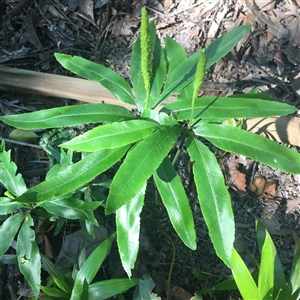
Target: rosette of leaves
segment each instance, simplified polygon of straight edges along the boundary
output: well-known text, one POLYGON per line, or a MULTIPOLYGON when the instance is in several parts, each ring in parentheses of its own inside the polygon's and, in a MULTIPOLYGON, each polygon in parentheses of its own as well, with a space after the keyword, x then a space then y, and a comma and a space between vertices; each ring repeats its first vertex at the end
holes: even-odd
POLYGON ((197 93, 206 70, 231 50, 250 30, 250 26, 241 26, 221 36, 205 48, 188 57, 183 48, 167 35, 164 50, 155 31, 155 25, 152 21, 146 30, 141 31, 142 37, 138 37, 134 45, 130 64, 131 76, 130 84, 116 73, 105 67, 82 58, 65 54, 55 54, 56 59, 67 69, 80 76, 100 83, 121 101, 136 106, 139 114, 135 114, 120 106, 108 104, 89 104, 63 107, 20 115, 4 116, 1 120, 15 127, 29 130, 39 128, 70 127, 88 123, 103 123, 91 130, 61 145, 61 147, 81 152, 91 152, 83 160, 70 166, 61 173, 17 196, 12 202, 29 203, 51 202, 53 198, 60 197, 73 191, 90 182, 93 178, 109 168, 122 158, 122 163, 112 180, 105 210, 106 214, 116 213, 117 241, 123 266, 129 277, 136 259, 139 245, 140 214, 143 208, 146 188, 149 179, 153 178, 174 229, 185 245, 192 249, 196 249, 196 236, 191 208, 184 188, 174 166, 177 155, 171 160, 169 156, 171 150, 179 142, 180 150, 185 146, 193 164, 193 172, 200 205, 216 253, 229 268, 232 263, 234 232, 234 219, 230 199, 224 179, 216 158, 208 146, 208 142, 225 151, 239 153, 272 167, 291 173, 300 173, 299 154, 295 151, 253 133, 223 124, 224 120, 232 118, 251 118, 284 115, 292 113, 296 110, 293 106, 273 101, 265 95, 243 95, 228 97, 198 97, 197 93), (152 52, 148 56, 148 76, 142 69, 142 48, 152 52), (155 108, 174 93, 178 94, 177 101, 167 105, 159 111, 155 108), (145 49, 144 40, 149 44, 145 49))

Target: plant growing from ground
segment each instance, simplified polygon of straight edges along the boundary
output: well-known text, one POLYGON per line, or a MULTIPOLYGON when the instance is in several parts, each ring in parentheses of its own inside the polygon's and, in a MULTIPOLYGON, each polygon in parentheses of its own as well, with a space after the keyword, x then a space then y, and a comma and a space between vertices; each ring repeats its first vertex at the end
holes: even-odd
MULTIPOLYGON (((295 151, 240 128, 224 125, 223 121, 232 118, 251 118, 284 115, 295 112, 295 108, 289 105, 273 101, 268 96, 260 94, 223 97, 198 97, 198 91, 201 86, 206 70, 231 50, 245 35, 249 30, 250 26, 242 26, 227 33, 214 41, 204 49, 188 57, 182 47, 167 35, 164 50, 156 34, 154 22, 149 24, 145 8, 143 8, 141 33, 134 45, 130 64, 131 74, 131 85, 116 73, 105 67, 79 57, 65 54, 55 54, 56 59, 67 69, 87 79, 99 82, 119 100, 136 106, 138 114, 134 114, 123 107, 109 104, 88 104, 57 108, 19 115, 5 116, 0 119, 10 125, 26 130, 45 128, 70 127, 88 123, 103 123, 59 146, 73 151, 87 152, 80 161, 69 166, 57 174, 28 190, 24 188, 9 191, 14 195, 13 199, 4 196, 0 205, 10 207, 4 214, 10 214, 20 206, 25 206, 27 210, 14 215, 18 220, 11 235, 12 239, 21 224, 25 224, 26 218, 30 218, 30 205, 47 207, 73 195, 75 191, 88 183, 122 159, 122 163, 112 180, 105 208, 106 214, 116 213, 117 241, 123 266, 129 277, 136 259, 139 245, 140 214, 143 208, 147 182, 152 177, 175 230, 185 245, 192 249, 196 249, 196 236, 192 213, 186 193, 174 166, 181 150, 186 147, 193 165, 194 178, 201 209, 217 254, 229 268, 234 262, 234 219, 230 199, 221 170, 215 157, 208 147, 208 142, 225 151, 239 153, 272 167, 291 173, 300 173, 299 154, 295 151), (174 93, 178 93, 177 101, 167 105, 158 112, 157 107, 174 93), (175 157, 170 157, 170 151, 176 144, 180 144, 175 157)), ((98 206, 91 201, 90 213, 98 206)), ((24 253, 28 259, 34 253, 28 252, 24 253)), ((9 246, 9 242, 5 242, 4 252, 9 246)), ((66 206, 73 204, 69 201, 66 206)))
POLYGON ((261 256, 260 264, 258 267, 258 274, 252 275, 240 256, 236 250, 234 250, 232 258, 232 265, 233 279, 228 280, 220 283, 213 288, 213 290, 231 290, 238 289, 245 300, 250 299, 276 299, 280 300, 291 299, 299 299, 300 295, 300 239, 294 234, 295 247, 295 251, 293 259, 291 272, 287 279, 285 275, 277 251, 269 234, 262 224, 257 220, 256 225, 257 238, 261 256))

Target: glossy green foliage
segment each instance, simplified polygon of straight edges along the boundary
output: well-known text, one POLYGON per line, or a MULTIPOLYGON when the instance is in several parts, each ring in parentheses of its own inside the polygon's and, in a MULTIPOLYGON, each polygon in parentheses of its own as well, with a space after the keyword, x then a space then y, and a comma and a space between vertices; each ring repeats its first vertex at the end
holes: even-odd
POLYGON ((39 294, 41 281, 40 277, 41 271, 41 262, 39 250, 35 238, 35 231, 31 228, 34 224, 33 220, 30 214, 28 212, 24 220, 19 232, 17 242, 16 252, 17 252, 18 263, 20 270, 26 279, 33 291, 37 300, 39 294))
POLYGON ((45 128, 53 128, 68 127, 91 123, 110 122, 129 120, 135 118, 132 113, 123 107, 109 104, 84 104, 82 105, 78 105, 61 107, 18 115, 2 116, 1 115, 0 120, 12 126, 27 130, 45 128))
MULTIPOLYGON (((262 100, 258 98, 252 98, 241 96, 232 98, 222 97, 218 97, 210 96, 196 99, 195 104, 193 119, 205 119, 211 121, 219 121, 220 119, 239 118, 253 118, 273 116, 284 114, 290 114, 294 112, 295 108, 289 105, 282 103, 272 101, 262 100)), ((165 108, 166 109, 176 112, 178 120, 185 120, 190 118, 191 112, 191 105, 189 100, 179 96, 178 99, 179 101, 168 104, 165 108)))
POLYGON ((194 161, 193 168, 193 173, 200 205, 206 223, 208 228, 210 237, 214 245, 217 254, 225 263, 229 268, 231 264, 231 256, 234 238, 234 221, 230 197, 224 182, 224 178, 217 161, 212 152, 202 143, 196 139, 190 136, 187 145, 188 152, 192 161, 194 161))
POLYGON ((89 80, 98 82, 108 90, 118 99, 126 103, 134 105, 135 104, 130 85, 127 81, 115 72, 99 64, 90 61, 80 57, 63 54, 55 53, 55 57, 61 65, 67 69, 80 76, 89 80))
POLYGON ((249 270, 236 250, 233 248, 232 257, 232 263, 231 268, 235 283, 231 280, 224 281, 216 285, 212 290, 229 290, 238 289, 244 300, 259 299, 257 300, 270 299, 278 299, 282 300, 287 299, 299 299, 300 295, 299 270, 300 265, 299 246, 299 239, 296 235, 294 238, 296 246, 296 251, 293 258, 293 264, 289 278, 285 275, 277 252, 272 240, 269 234, 263 225, 258 220, 256 223, 256 230, 258 243, 261 253, 260 266, 259 264, 258 274, 251 274, 249 270))
POLYGON ((187 196, 185 192, 184 188, 178 175, 171 163, 168 157, 166 157, 161 164, 154 175, 154 180, 158 190, 162 198, 162 201, 168 212, 169 217, 172 224, 175 230, 179 236, 186 246, 194 250, 196 249, 196 236, 195 234, 193 217, 187 196))
MULTIPOLYGON (((126 291, 139 283, 139 279, 135 278, 129 279, 115 279, 93 282, 96 275, 106 257, 110 251, 111 245, 115 238, 115 234, 113 234, 98 246, 90 255, 87 259, 83 259, 80 269, 78 270, 71 276, 72 271, 70 270, 63 269, 57 266, 44 256, 42 256, 43 264, 46 270, 51 276, 53 280, 53 285, 41 286, 41 290, 47 295, 59 299, 79 299, 77 300, 85 299, 89 300, 100 299, 107 299, 121 293, 126 291)), ((78 260, 78 265, 80 264, 78 260)))
POLYGON ((141 190, 135 197, 119 208, 116 212, 116 223, 118 235, 117 236, 117 240, 119 251, 122 256, 121 258, 124 269, 129 277, 131 277, 131 269, 133 269, 137 257, 139 246, 140 220, 140 214, 142 210, 144 203, 144 198, 145 196, 146 184, 141 190))
MULTIPOLYGON (((57 60, 66 68, 74 73, 87 79, 97 81, 105 87, 119 100, 137 106, 138 116, 120 106, 105 104, 89 104, 58 108, 20 115, 0 117, 1 120, 13 126, 24 129, 48 128, 74 126, 89 123, 104 123, 60 145, 73 151, 82 152, 80 161, 73 163, 61 153, 63 160, 50 171, 45 181, 27 190, 16 175, 16 166, 10 165, 7 156, 1 168, 13 179, 0 178, 13 196, 0 199, 4 212, 11 213, 17 205, 42 209, 61 218, 83 220, 92 235, 92 225, 97 223, 92 212, 102 203, 85 194, 84 201, 75 197, 99 175, 118 163, 118 169, 112 179, 105 207, 105 214, 116 213, 118 247, 123 266, 129 277, 136 259, 139 245, 140 215, 143 207, 146 187, 149 179, 153 177, 162 202, 165 206, 174 229, 185 245, 192 249, 196 249, 196 236, 191 209, 186 192, 174 166, 181 150, 185 147, 193 165, 194 179, 201 209, 212 241, 217 254, 236 274, 244 274, 246 269, 233 247, 234 235, 234 219, 229 195, 217 160, 203 139, 224 150, 242 154, 286 172, 300 173, 299 156, 297 152, 249 132, 230 126, 221 125, 222 121, 229 118, 249 118, 288 114, 294 112, 295 108, 284 103, 271 102, 269 98, 256 94, 241 96, 196 98, 197 90, 204 78, 205 70, 229 52, 250 30, 250 26, 242 26, 221 36, 205 48, 189 57, 181 46, 167 36, 164 50, 155 31, 155 22, 148 24, 147 15, 143 13, 143 37, 138 37, 132 50, 131 69, 131 85, 117 74, 105 67, 82 58, 63 54, 56 54, 57 60), (168 105, 161 112, 153 109, 175 92, 179 93, 178 101, 168 105), (143 52, 147 57, 144 61, 143 52)), ((83 264, 79 271, 72 289, 71 299, 101 299, 109 294, 115 281, 91 284, 83 264), (108 292, 103 294, 105 287, 108 292)), ((264 280, 265 276, 261 274, 259 290, 253 281, 244 289, 267 296, 277 290, 272 290, 270 280, 264 280)), ((63 279, 55 276, 56 283, 60 288, 46 291, 53 293, 70 294, 70 290, 62 283, 63 279)), ((23 219, 15 216, 17 221, 2 250, 6 250, 23 219)), ((290 284, 295 294, 299 289, 296 274, 290 284)), ((274 250, 267 243, 262 253, 274 250)), ((270 257, 265 265, 270 265, 274 258, 270 257)), ((295 263, 295 271, 300 269, 295 263)))
POLYGON ((274 142, 250 132, 229 126, 216 124, 204 124, 195 130, 196 134, 203 137, 219 148, 229 152, 238 153, 259 161, 269 166, 289 173, 298 174, 300 173, 300 168, 299 159, 300 155, 296 151, 280 145, 278 143, 274 142))

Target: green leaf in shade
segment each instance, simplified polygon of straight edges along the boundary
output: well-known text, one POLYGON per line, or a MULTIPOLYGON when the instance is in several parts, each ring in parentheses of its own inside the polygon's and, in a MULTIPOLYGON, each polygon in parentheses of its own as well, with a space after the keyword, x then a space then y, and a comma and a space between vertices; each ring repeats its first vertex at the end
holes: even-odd
POLYGON ((174 228, 178 235, 187 247, 193 250, 197 249, 196 248, 196 234, 194 226, 193 216, 191 210, 188 199, 181 181, 173 166, 168 157, 166 157, 159 167, 154 175, 154 179, 158 190, 162 198, 163 203, 167 210, 171 222, 174 228))
POLYGON ((54 279, 56 281, 55 279, 57 279, 61 282, 64 282, 64 287, 61 289, 68 293, 71 293, 71 287, 72 283, 68 278, 68 277, 64 275, 61 268, 60 268, 53 263, 44 255, 42 253, 41 258, 41 260, 43 264, 43 266, 46 270, 54 279))
MULTIPOLYGON (((226 33, 209 44, 206 48, 201 50, 195 53, 189 57, 176 67, 172 73, 169 72, 160 101, 160 102, 165 100, 173 93, 180 90, 191 82, 195 78, 196 66, 199 60, 200 51, 205 51, 206 59, 206 69, 207 69, 225 55, 236 46, 241 39, 249 32, 251 26, 241 26, 226 33)), ((190 87, 190 92, 185 94, 192 95, 193 89, 193 84, 190 87)))
POLYGON ((17 169, 17 167, 15 163, 11 161, 10 156, 11 158, 11 151, 5 151, 5 144, 3 140, 0 146, 0 181, 6 188, 9 192, 15 196, 19 196, 24 193, 27 189, 27 188, 21 174, 16 175, 17 169))
POLYGON ((73 198, 67 199, 56 199, 49 201, 40 203, 39 206, 44 208, 52 214, 69 219, 83 219, 88 221, 97 226, 98 222, 97 221, 92 213, 97 207, 101 205, 102 202, 97 201, 89 203, 84 202, 84 201, 73 198), (93 204, 94 207, 91 209, 89 204, 93 204))
MULTIPOLYGON (((276 253, 276 249, 269 234, 264 227, 258 230, 265 230, 265 236, 263 244, 261 250, 261 259, 260 263, 258 279, 258 283, 259 299, 273 299, 274 277, 274 268, 276 253)), ((256 223, 256 227, 263 225, 256 223)))
POLYGON ((96 176, 105 171, 120 159, 128 149, 128 145, 117 149, 104 150, 91 153, 80 161, 72 165, 68 166, 65 170, 36 186, 30 189, 20 197, 16 198, 16 201, 22 203, 36 203, 48 200, 68 194, 81 187, 95 178, 96 176))
MULTIPOLYGON (((252 98, 244 98, 241 96, 238 98, 232 98, 208 96, 209 97, 197 98, 195 102, 194 118, 198 118, 214 120, 233 118, 250 118, 274 116, 290 114, 297 110, 293 106, 283 103, 252 98)), ((191 106, 190 101, 179 96, 179 101, 171 103, 165 106, 165 108, 173 111, 178 112, 177 120, 189 120, 191 113, 191 106)))
POLYGON ((167 63, 167 68, 168 74, 171 74, 178 66, 183 61, 187 58, 186 53, 183 47, 173 39, 167 35, 166 36, 165 41, 166 45, 164 50, 167 63))
POLYGON ((138 194, 132 199, 126 203, 116 211, 117 240, 121 261, 124 269, 129 277, 131 277, 131 269, 133 269, 137 257, 139 246, 140 220, 140 215, 144 203, 144 199, 146 187, 145 185, 138 194))
POLYGON ((127 155, 123 163, 117 172, 113 179, 108 197, 106 208, 106 214, 109 214, 118 209, 137 195, 150 177, 155 171, 164 158, 168 153, 176 141, 180 133, 181 129, 179 126, 174 126, 170 127, 163 127, 152 134, 136 145, 127 155))
POLYGON ((6 215, 11 213, 20 208, 20 205, 16 202, 15 202, 8 198, 4 197, 0 197, 0 215, 6 215))
POLYGON ((295 250, 296 250, 294 255, 293 258, 292 266, 290 278, 291 292, 293 295, 297 290, 299 296, 300 292, 300 248, 300 238, 295 235, 293 235, 296 248, 295 250))
POLYGON ((2 256, 11 245, 17 232, 18 232, 20 225, 26 216, 28 214, 25 212, 20 212, 6 219, 0 227, 0 235, 1 239, 0 248, 0 257, 3 257, 2 256))
POLYGON ((202 213, 209 231, 209 234, 217 254, 227 266, 231 267, 231 257, 234 239, 235 230, 234 227, 234 218, 232 210, 230 197, 224 182, 223 176, 216 158, 205 145, 196 139, 190 136, 187 142, 187 149, 192 161, 194 161, 193 170, 194 178, 202 213))
MULTIPOLYGON (((262 253, 264 245, 266 245, 265 254, 267 257, 263 263, 263 257, 261 258, 260 275, 262 281, 264 278, 264 276, 269 276, 269 278, 264 280, 270 280, 270 281, 274 279, 274 283, 273 298, 275 298, 279 295, 287 288, 285 274, 277 252, 275 247, 269 234, 260 221, 256 221, 256 232, 259 248, 262 253), (273 266, 268 266, 267 262, 272 265, 273 256, 272 258, 272 252, 275 256, 275 261, 273 262, 273 266), (270 250, 269 254, 270 258, 266 254, 266 250, 270 250), (273 274, 271 274, 272 268, 273 270, 273 274)), ((261 289, 260 287, 259 285, 259 289, 261 289)))
POLYGON ((9 138, 16 141, 27 142, 27 143, 32 141, 35 140, 39 139, 39 136, 35 133, 32 131, 25 130, 19 129, 14 129, 10 132, 9 137, 9 138))
POLYGON ((298 174, 300 173, 300 154, 293 150, 278 144, 256 134, 243 130, 225 125, 207 124, 203 124, 202 126, 194 130, 195 133, 203 137, 219 148, 228 152, 238 153, 258 161, 269 166, 289 173, 298 174))
POLYGON ((129 120, 135 118, 133 114, 125 108, 120 106, 109 104, 84 104, 82 105, 77 105, 55 108, 17 115, 1 116, 0 120, 14 127, 28 130, 32 129, 51 128, 68 127, 91 123, 110 122, 129 120))
POLYGON ((69 294, 65 292, 60 290, 60 289, 52 287, 40 286, 40 289, 48 296, 61 299, 70 299, 70 295, 69 294))
POLYGON ((55 53, 55 57, 60 64, 65 68, 70 71, 80 76, 89 80, 98 82, 114 95, 118 99, 123 102, 135 105, 135 103, 132 94, 131 88, 128 82, 123 78, 115 72, 106 67, 77 56, 73 56, 65 54, 55 53))
POLYGON ((109 252, 111 245, 115 238, 115 234, 113 234, 109 237, 98 246, 90 255, 86 260, 80 269, 76 277, 75 283, 78 278, 80 278, 85 277, 88 284, 90 284, 99 270, 104 260, 109 252))
POLYGON ((166 67, 165 62, 164 52, 161 45, 160 40, 156 34, 155 35, 155 40, 153 50, 152 76, 151 79, 151 87, 149 103, 149 108, 153 108, 159 101, 162 88, 165 78, 166 67))
POLYGON ((161 298, 156 296, 152 291, 155 285, 153 281, 153 280, 149 274, 145 274, 144 276, 143 274, 143 279, 140 279, 139 284, 136 289, 132 300, 160 300, 161 298))
POLYGON ((259 292, 255 282, 252 277, 252 276, 244 262, 236 250, 233 248, 232 256, 231 261, 231 269, 237 286, 241 294, 243 299, 246 300, 261 299, 259 296, 259 292))
POLYGON ((129 279, 125 278, 122 278, 118 279, 114 279, 106 280, 90 284, 88 288, 88 300, 102 300, 107 299, 114 296, 122 293, 133 287, 138 284, 140 279, 138 278, 133 278, 129 279))
POLYGON ((20 230, 17 241, 17 245, 16 249, 18 260, 19 269, 26 279, 30 286, 37 300, 40 291, 41 277, 41 259, 39 251, 35 238, 35 231, 31 228, 34 224, 33 220, 30 214, 28 213, 25 218, 20 230))
POLYGON ((91 152, 98 151, 104 149, 111 149, 121 147, 143 139, 160 126, 156 122, 144 120, 138 119, 140 120, 132 120, 120 122, 116 122, 111 124, 101 125, 67 142, 59 146, 74 150, 91 152))

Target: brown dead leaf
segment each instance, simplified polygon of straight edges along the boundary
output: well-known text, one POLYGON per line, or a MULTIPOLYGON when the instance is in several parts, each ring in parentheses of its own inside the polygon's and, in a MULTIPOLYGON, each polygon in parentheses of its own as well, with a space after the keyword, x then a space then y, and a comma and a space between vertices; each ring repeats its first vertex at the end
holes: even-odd
POLYGON ((231 187, 235 190, 240 194, 242 194, 246 192, 246 175, 237 170, 237 163, 235 160, 231 159, 229 159, 227 164, 229 169, 230 177, 228 183, 230 187, 231 187))
POLYGON ((255 176, 250 186, 250 191, 255 194, 255 195, 259 197, 260 196, 263 194, 267 181, 266 180, 263 176, 255 176))
MULTIPOLYGON (((182 288, 177 286, 173 286, 175 287, 169 288, 169 298, 172 299, 172 297, 175 297, 180 300, 189 300, 194 296, 182 288)), ((168 291, 166 287, 164 290, 167 295, 167 293, 168 291)))
POLYGON ((276 185, 274 181, 272 180, 267 179, 266 185, 264 189, 263 195, 260 197, 264 199, 269 199, 274 197, 276 193, 276 185))
POLYGON ((286 208, 285 213, 288 214, 294 210, 300 203, 300 198, 296 199, 290 200, 287 200, 286 204, 286 208))

